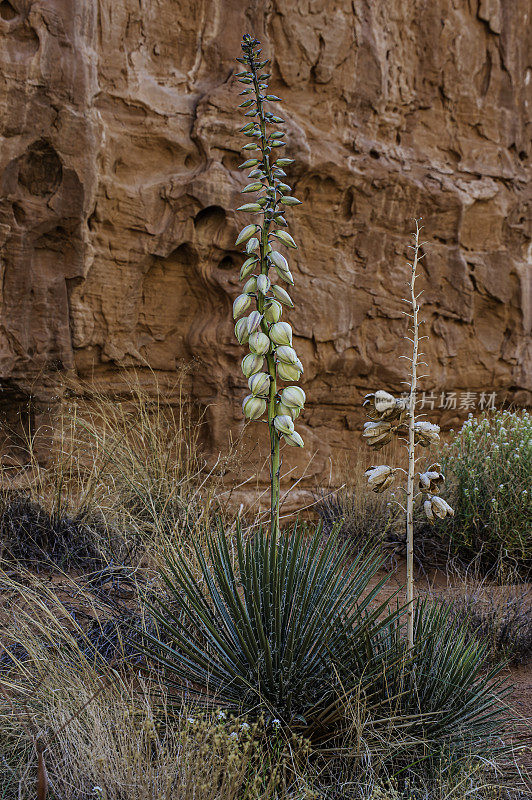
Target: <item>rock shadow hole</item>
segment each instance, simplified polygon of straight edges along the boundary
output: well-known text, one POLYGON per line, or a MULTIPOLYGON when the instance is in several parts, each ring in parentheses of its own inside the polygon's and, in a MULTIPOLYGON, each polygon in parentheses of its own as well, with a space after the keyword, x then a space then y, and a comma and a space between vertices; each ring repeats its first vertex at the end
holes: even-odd
POLYGON ((19 160, 18 183, 34 196, 44 196, 53 194, 61 184, 63 172, 61 161, 55 149, 45 140, 40 140, 33 143, 19 160))
POLYGON ((0 18, 8 22, 18 16, 18 12, 14 9, 9 0, 3 0, 0 3, 0 18))

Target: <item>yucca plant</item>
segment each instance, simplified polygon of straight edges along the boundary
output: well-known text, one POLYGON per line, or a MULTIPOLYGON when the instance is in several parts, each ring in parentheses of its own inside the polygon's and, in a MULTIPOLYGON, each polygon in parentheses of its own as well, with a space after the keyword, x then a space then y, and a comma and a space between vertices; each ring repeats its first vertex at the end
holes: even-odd
POLYGON ((262 59, 258 40, 246 34, 242 41, 243 57, 236 59, 247 68, 236 76, 245 87, 240 94, 246 96, 240 106, 246 117, 252 118, 240 130, 250 141, 242 147, 251 157, 240 165, 240 169, 251 169, 249 177, 251 181, 241 192, 256 194, 255 200, 241 206, 236 210, 262 216, 262 223, 247 224, 236 238, 236 245, 245 245, 245 259, 240 272, 240 280, 246 280, 242 292, 234 301, 235 334, 240 344, 247 344, 251 352, 242 360, 242 371, 248 382, 250 393, 242 402, 243 415, 250 420, 260 420, 266 412, 270 438, 271 531, 274 536, 279 533, 280 477, 280 448, 281 440, 292 446, 303 447, 303 440, 293 426, 305 403, 305 394, 299 386, 290 385, 281 390, 279 381, 291 382, 299 380, 304 368, 293 346, 291 325, 280 320, 283 305, 293 309, 293 303, 287 291, 269 278, 271 272, 288 285, 295 283, 286 258, 276 247, 297 248, 294 238, 284 229, 287 225, 283 215, 286 208, 301 203, 291 193, 291 187, 283 181, 286 176, 284 169, 293 160, 274 156, 285 143, 283 130, 270 130, 283 124, 285 120, 265 108, 265 103, 279 102, 281 98, 267 93, 270 74, 261 72, 269 62, 262 59), (255 300, 255 309, 246 317, 241 316, 255 300))
MULTIPOLYGON (((437 761, 440 769, 443 758, 455 763, 473 757, 493 755, 506 750, 502 742, 506 718, 506 709, 502 701, 509 690, 504 678, 497 677, 501 669, 501 663, 489 665, 489 644, 472 640, 467 625, 456 619, 452 606, 418 599, 414 608, 414 648, 409 651, 401 667, 385 671, 386 690, 389 694, 389 715, 398 719, 398 729, 402 729, 404 738, 397 737, 395 760, 401 761, 400 752, 405 747, 406 762, 412 765, 415 760, 412 755, 417 752, 421 769, 432 769, 437 761)), ((400 630, 401 624, 394 624, 390 639, 396 644, 387 647, 389 653, 398 652, 404 639, 400 630)))
POLYGON ((336 532, 324 542, 320 528, 310 534, 302 525, 276 539, 261 529, 250 539, 238 528, 233 552, 222 529, 207 538, 208 561, 198 545, 195 550, 200 573, 192 572, 184 554, 175 554, 162 575, 168 596, 148 605, 159 629, 158 638, 145 634, 145 652, 179 687, 178 697, 184 687, 204 698, 248 712, 259 710, 285 724, 310 726, 332 702, 340 685, 349 688, 362 679, 370 681, 373 670, 378 668, 378 659, 368 661, 367 643, 398 613, 385 614, 386 603, 375 602, 386 578, 370 585, 383 560, 374 553, 361 553, 346 567, 346 545, 340 548, 336 532))
POLYGON ((419 347, 420 341, 419 296, 416 292, 417 269, 422 258, 420 236, 420 220, 416 220, 412 262, 407 263, 411 271, 409 283, 410 298, 406 300, 410 310, 404 312, 411 320, 408 339, 412 345, 412 356, 401 356, 410 361, 410 371, 407 397, 396 398, 382 389, 366 396, 364 404, 368 409, 369 421, 365 423, 362 436, 372 449, 379 450, 397 436, 404 441, 408 456, 408 470, 386 465, 372 466, 366 471, 369 487, 378 494, 386 490, 394 483, 398 470, 406 474, 406 488, 402 487, 405 498, 405 505, 397 501, 393 501, 405 513, 406 527, 406 559, 407 639, 410 647, 414 646, 414 503, 419 498, 424 497, 423 506, 426 516, 432 524, 436 518, 443 519, 454 514, 454 509, 439 495, 445 479, 439 463, 434 463, 416 476, 416 446, 428 447, 439 441, 439 426, 428 421, 419 419, 416 413, 416 404, 419 378, 418 369, 421 353, 419 347))

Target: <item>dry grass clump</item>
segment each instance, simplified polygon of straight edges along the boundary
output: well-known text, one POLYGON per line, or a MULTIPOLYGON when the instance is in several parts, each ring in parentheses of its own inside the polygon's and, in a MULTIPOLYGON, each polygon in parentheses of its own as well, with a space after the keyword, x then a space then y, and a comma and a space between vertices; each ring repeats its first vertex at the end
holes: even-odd
POLYGON ((303 750, 296 740, 287 742, 262 720, 249 721, 192 709, 184 697, 182 708, 167 705, 164 687, 153 672, 148 683, 120 657, 110 664, 93 648, 85 627, 70 615, 61 600, 37 578, 19 584, 4 576, 2 583, 10 589, 12 625, 5 618, 1 638, 4 657, 0 666, 0 791, 3 798, 35 797, 36 745, 42 742, 50 800, 82 800, 100 797, 109 800, 238 800, 273 799, 289 771, 288 760, 295 758, 294 749, 303 750))
POLYGON ((513 666, 525 665, 532 661, 532 591, 530 586, 518 582, 502 585, 491 583, 484 579, 463 576, 438 596, 451 605, 455 616, 465 623, 473 638, 488 643, 493 660, 503 660, 513 666))
MULTIPOLYGON (((364 546, 383 546, 392 557, 403 552, 405 547, 405 531, 396 508, 382 494, 368 493, 365 472, 368 465, 368 454, 364 451, 358 451, 339 468, 340 487, 316 491, 316 510, 323 525, 325 534, 336 528, 344 539, 350 543, 354 552, 358 552, 364 546)), ((405 457, 396 447, 398 458, 405 457)))
POLYGON ((5 558, 37 568, 93 568, 110 563, 138 563, 148 546, 152 554, 159 542, 171 537, 184 543, 209 529, 214 517, 225 514, 220 483, 232 454, 208 469, 200 448, 201 419, 196 419, 184 392, 186 373, 182 370, 174 387, 166 391, 155 382, 148 393, 137 374, 124 376, 126 390, 118 397, 78 383, 65 392, 55 417, 46 430, 28 431, 20 445, 17 463, 4 461, 0 477, 0 553, 5 558), (48 461, 44 465, 39 457, 45 437, 49 440, 48 461))

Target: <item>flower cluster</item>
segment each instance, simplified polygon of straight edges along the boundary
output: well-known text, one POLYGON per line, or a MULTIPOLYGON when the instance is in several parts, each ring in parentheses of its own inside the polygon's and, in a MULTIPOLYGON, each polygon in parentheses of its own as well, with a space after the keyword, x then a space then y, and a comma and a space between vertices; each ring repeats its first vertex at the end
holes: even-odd
POLYGON ((271 433, 291 445, 303 446, 303 440, 295 430, 294 423, 304 406, 305 394, 299 386, 289 385, 279 391, 277 381, 289 382, 298 381, 303 371, 303 366, 293 346, 292 326, 281 320, 283 306, 293 308, 293 302, 285 288, 277 280, 291 286, 294 282, 287 259, 276 247, 297 248, 294 238, 284 229, 287 225, 283 215, 286 208, 301 203, 291 193, 291 188, 283 179, 287 176, 283 168, 293 160, 274 157, 274 152, 285 145, 283 131, 277 130, 267 133, 267 126, 280 125, 284 120, 264 108, 264 101, 277 102, 281 99, 268 93, 269 73, 260 73, 269 62, 261 60, 259 41, 244 35, 242 46, 244 57, 237 60, 246 66, 246 70, 238 73, 237 78, 245 87, 241 93, 245 98, 240 107, 251 120, 239 130, 251 140, 242 148, 254 156, 240 165, 241 169, 250 169, 249 182, 241 192, 255 195, 254 200, 239 207, 238 211, 261 215, 263 222, 246 225, 239 233, 235 244, 244 246, 246 256, 240 272, 240 280, 245 281, 242 292, 234 301, 235 335, 240 344, 248 346, 250 352, 242 360, 242 372, 248 381, 249 393, 242 402, 243 415, 249 419, 259 419, 267 412, 271 433), (253 300, 255 308, 250 311, 253 300))

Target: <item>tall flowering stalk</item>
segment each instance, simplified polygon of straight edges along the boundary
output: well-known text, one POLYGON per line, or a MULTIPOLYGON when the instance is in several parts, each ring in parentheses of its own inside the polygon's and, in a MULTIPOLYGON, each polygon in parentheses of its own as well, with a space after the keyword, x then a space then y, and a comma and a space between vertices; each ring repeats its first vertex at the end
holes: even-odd
POLYGON ((275 157, 277 149, 285 146, 283 130, 271 129, 284 123, 283 119, 265 108, 265 103, 281 101, 279 97, 268 93, 269 74, 261 72, 269 62, 261 59, 260 42, 246 34, 242 41, 243 57, 236 59, 247 68, 236 75, 245 88, 241 93, 245 98, 239 106, 250 120, 239 131, 251 140, 242 148, 252 156, 241 165, 239 169, 249 169, 250 182, 241 192, 256 195, 254 200, 241 206, 236 210, 260 216, 262 221, 246 225, 239 233, 235 244, 245 246, 245 259, 240 272, 240 280, 245 282, 241 293, 234 302, 235 335, 241 345, 248 345, 250 352, 242 360, 242 371, 248 382, 250 393, 244 399, 242 405, 244 416, 250 420, 261 419, 266 412, 270 438, 271 525, 272 536, 279 533, 280 475, 280 439, 294 446, 303 446, 303 440, 293 426, 304 405, 306 395, 298 385, 288 385, 281 389, 279 382, 299 381, 303 367, 292 345, 292 330, 289 324, 281 320, 283 306, 294 307, 288 292, 279 284, 271 281, 270 274, 289 285, 294 283, 287 259, 276 247, 297 248, 296 242, 285 229, 287 225, 283 215, 286 207, 299 205, 300 201, 291 195, 291 187, 282 180, 287 176, 284 169, 293 159, 275 157), (255 307, 248 316, 242 316, 254 302, 255 307))
POLYGON ((366 471, 369 487, 377 493, 383 492, 393 484, 397 471, 406 473, 406 489, 402 487, 406 500, 406 507, 398 502, 406 518, 406 534, 407 556, 406 563, 407 637, 409 648, 414 646, 414 502, 423 496, 425 513, 431 524, 436 519, 454 515, 453 508, 438 495, 445 480, 440 464, 433 464, 424 472, 417 475, 417 492, 416 487, 416 445, 427 447, 439 441, 439 426, 424 420, 418 420, 415 412, 417 395, 419 358, 422 354, 419 350, 419 296, 416 292, 417 269, 421 258, 420 225, 417 219, 414 237, 413 260, 408 266, 412 269, 409 284, 410 296, 406 301, 410 307, 409 312, 403 312, 413 321, 409 330, 412 336, 405 336, 412 345, 412 356, 401 356, 411 363, 407 397, 397 398, 383 390, 367 395, 364 404, 367 408, 370 419, 364 426, 363 436, 370 447, 378 450, 391 441, 395 434, 405 442, 408 454, 408 469, 394 468, 387 465, 373 466, 366 471))

